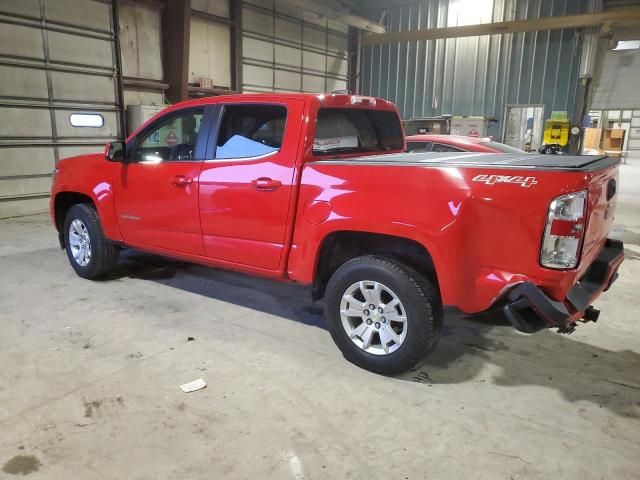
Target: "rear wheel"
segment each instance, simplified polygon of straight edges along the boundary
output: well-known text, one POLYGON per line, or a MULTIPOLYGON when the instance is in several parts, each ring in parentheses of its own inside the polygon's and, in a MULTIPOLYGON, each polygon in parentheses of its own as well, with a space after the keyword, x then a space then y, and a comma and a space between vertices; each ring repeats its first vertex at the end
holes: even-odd
POLYGON ((67 213, 64 224, 65 245, 68 258, 71 265, 79 276, 88 279, 94 279, 102 277, 110 273, 117 265, 119 253, 119 247, 111 242, 104 236, 97 213, 93 207, 87 204, 78 204, 72 206, 67 213))
POLYGON ((442 310, 437 292, 428 280, 411 268, 389 259, 372 256, 365 256, 350 260, 337 269, 330 279, 326 292, 326 319, 331 335, 347 360, 361 367, 374 372, 389 375, 402 373, 414 367, 433 351, 438 340, 442 322, 442 310))

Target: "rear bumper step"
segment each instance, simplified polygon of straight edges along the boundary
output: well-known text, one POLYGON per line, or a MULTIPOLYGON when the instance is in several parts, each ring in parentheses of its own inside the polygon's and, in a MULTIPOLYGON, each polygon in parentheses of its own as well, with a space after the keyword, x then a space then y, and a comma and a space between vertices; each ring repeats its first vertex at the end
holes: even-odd
POLYGON ((531 282, 520 283, 506 294, 506 303, 503 308, 504 313, 509 321, 516 329, 528 333, 532 333, 547 328, 558 327, 560 332, 570 333, 574 329, 573 319, 581 318, 585 321, 597 321, 600 312, 590 305, 600 293, 609 289, 618 276, 617 271, 624 258, 624 247, 622 241, 607 239, 600 253, 577 283, 571 288, 564 302, 556 301, 548 297, 544 292, 531 282))

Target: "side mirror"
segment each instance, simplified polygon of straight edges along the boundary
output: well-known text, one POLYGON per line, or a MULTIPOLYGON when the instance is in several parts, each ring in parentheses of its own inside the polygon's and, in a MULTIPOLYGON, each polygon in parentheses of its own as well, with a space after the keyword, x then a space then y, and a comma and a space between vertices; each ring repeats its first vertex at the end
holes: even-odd
POLYGON ((121 141, 115 141, 108 144, 106 149, 105 156, 108 161, 117 162, 125 162, 125 149, 126 151, 125 143, 121 141))

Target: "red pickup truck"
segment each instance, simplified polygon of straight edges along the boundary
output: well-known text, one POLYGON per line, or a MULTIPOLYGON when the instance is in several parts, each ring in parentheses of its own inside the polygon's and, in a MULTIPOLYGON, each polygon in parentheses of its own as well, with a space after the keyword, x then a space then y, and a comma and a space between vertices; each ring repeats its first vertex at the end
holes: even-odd
POLYGON ((338 94, 256 94, 201 99, 170 106, 136 130, 126 141, 109 143, 104 154, 83 155, 57 162, 52 190, 51 215, 72 266, 81 277, 92 279, 110 274, 123 247, 131 247, 192 262, 310 285, 313 299, 325 298, 327 327, 346 359, 371 371, 393 375, 415 367, 436 346, 443 319, 443 305, 451 305, 471 314, 499 307, 516 328, 527 333, 550 327, 569 333, 579 321, 596 320, 599 312, 590 306, 594 299, 610 286, 623 259, 623 243, 607 238, 615 209, 618 161, 604 157, 581 157, 516 154, 453 153, 406 153, 403 131, 396 107, 384 99, 338 94))

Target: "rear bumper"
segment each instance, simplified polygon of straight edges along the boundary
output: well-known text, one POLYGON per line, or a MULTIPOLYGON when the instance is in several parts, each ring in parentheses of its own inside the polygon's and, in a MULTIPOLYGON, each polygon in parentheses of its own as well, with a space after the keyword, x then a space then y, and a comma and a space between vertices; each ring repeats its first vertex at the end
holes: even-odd
POLYGON ((618 275, 617 271, 624 258, 624 247, 622 241, 607 239, 601 251, 582 277, 575 284, 568 293, 565 301, 556 301, 550 298, 540 289, 531 282, 524 282, 519 284, 507 293, 505 297, 506 303, 503 308, 504 313, 512 325, 517 329, 527 333, 531 333, 545 328, 558 327, 560 331, 571 331, 575 320, 581 319, 597 321, 598 311, 589 306, 602 292, 608 290, 618 275))

